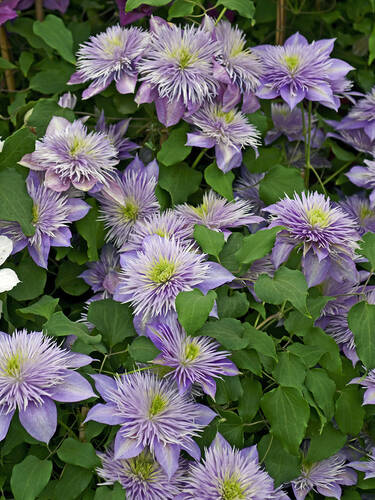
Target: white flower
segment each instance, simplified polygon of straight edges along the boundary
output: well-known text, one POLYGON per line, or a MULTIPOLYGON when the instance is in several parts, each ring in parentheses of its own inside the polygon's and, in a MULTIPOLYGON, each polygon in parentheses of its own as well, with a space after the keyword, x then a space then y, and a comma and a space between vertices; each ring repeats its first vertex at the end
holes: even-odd
MULTIPOLYGON (((0 270, 0 293, 13 289, 20 281, 17 275, 12 269, 5 268, 0 270)), ((12 240, 5 236, 0 236, 0 265, 4 263, 7 258, 11 253, 13 248, 12 240)))

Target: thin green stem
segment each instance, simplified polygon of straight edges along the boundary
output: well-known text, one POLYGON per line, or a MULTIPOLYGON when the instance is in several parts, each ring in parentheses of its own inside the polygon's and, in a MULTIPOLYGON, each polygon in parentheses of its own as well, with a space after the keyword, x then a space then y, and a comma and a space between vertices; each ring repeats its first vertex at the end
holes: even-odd
POLYGON ((204 148, 198 155, 193 163, 191 168, 193 168, 194 169, 199 163, 202 158, 206 152, 208 148, 204 148))
POLYGON ((325 185, 333 179, 342 172, 348 167, 362 155, 360 154, 358 154, 354 159, 347 162, 335 172, 325 180, 323 184, 325 185))
POLYGON ((217 25, 224 15, 227 10, 227 9, 225 6, 220 13, 215 23, 215 25, 217 25))

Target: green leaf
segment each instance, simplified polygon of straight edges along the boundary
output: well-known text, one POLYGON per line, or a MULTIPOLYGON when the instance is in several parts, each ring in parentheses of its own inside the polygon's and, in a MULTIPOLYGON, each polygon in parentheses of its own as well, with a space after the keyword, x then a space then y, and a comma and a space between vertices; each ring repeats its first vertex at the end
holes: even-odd
POLYGON ((275 438, 272 434, 264 435, 257 446, 259 454, 259 459, 261 463, 264 462, 267 471, 275 481, 275 488, 283 483, 286 483, 299 476, 301 471, 299 457, 292 455, 285 450, 279 440, 275 438))
POLYGON ((168 13, 168 20, 179 17, 184 17, 189 15, 193 13, 194 8, 194 4, 189 2, 185 0, 174 0, 174 1, 170 7, 168 13))
POLYGON ((33 204, 32 200, 28 194, 25 181, 22 175, 15 168, 7 168, 0 171, 0 219, 17 222, 21 225, 22 230, 26 236, 32 236, 35 231, 34 225, 32 223, 32 210, 33 204))
POLYGON ((365 411, 362 405, 363 401, 363 396, 362 392, 358 387, 350 386, 343 389, 336 403, 335 419, 341 431, 354 436, 359 434, 363 426, 365 414, 365 411))
POLYGON ((325 370, 319 368, 315 368, 308 371, 305 383, 307 388, 309 389, 313 396, 315 401, 329 421, 333 417, 334 409, 334 396, 336 389, 336 384, 328 375, 325 370))
POLYGON ((371 267, 373 269, 375 269, 375 234, 371 232, 368 232, 362 236, 362 240, 360 243, 360 248, 359 253, 365 257, 370 261, 371 267))
POLYGON ((33 27, 34 23, 33 19, 28 18, 23 16, 13 20, 12 19, 12 23, 7 23, 7 31, 18 34, 25 38, 31 47, 38 49, 43 49, 50 52, 48 45, 38 36, 33 33, 33 27))
POLYGON ((75 64, 75 59, 73 55, 73 39, 72 34, 66 27, 62 19, 49 13, 46 17, 44 21, 35 21, 33 27, 34 34, 38 36, 50 47, 56 50, 64 59, 70 63, 75 64))
POLYGON ((324 367, 329 372, 336 373, 340 373, 342 369, 342 365, 340 356, 340 352, 337 344, 334 339, 327 334, 322 330, 318 328, 310 328, 307 333, 304 337, 304 343, 310 346, 316 346, 323 350, 324 353, 320 360, 320 365, 324 367))
POLYGON ((132 358, 136 361, 145 363, 150 362, 155 359, 155 357, 159 354, 159 350, 155 347, 151 340, 144 336, 141 336, 134 339, 132 343, 129 346, 129 353, 132 358))
POLYGON ((215 257, 219 258, 219 255, 222 250, 225 243, 224 235, 221 231, 217 231, 211 230, 205 226, 196 224, 195 223, 193 236, 200 246, 204 253, 215 256, 215 257))
POLYGON ((310 444, 306 458, 306 461, 312 463, 320 461, 330 457, 342 449, 346 442, 346 436, 333 427, 331 423, 327 423, 324 427, 323 431, 320 435, 311 437, 310 444))
POLYGON ((21 128, 5 139, 4 143, 3 148, 0 154, 0 169, 17 165, 17 164, 25 154, 33 152, 35 148, 35 142, 36 138, 34 134, 27 128, 21 128))
POLYGON ((188 124, 184 123, 177 128, 176 128, 171 131, 167 140, 164 141, 159 152, 157 154, 157 160, 166 166, 170 166, 183 161, 190 153, 192 148, 191 146, 185 146, 187 138, 187 132, 189 128, 188 124))
POLYGON ((56 279, 56 286, 59 287, 66 293, 73 296, 79 296, 86 292, 90 288, 79 275, 86 269, 81 266, 71 262, 63 262, 59 267, 58 273, 56 279))
POLYGON ((254 287, 256 295, 264 302, 277 305, 282 304, 286 299, 293 305, 302 313, 307 313, 306 301, 307 297, 307 284, 304 276, 302 272, 297 270, 293 270, 286 267, 282 267, 275 273, 273 278, 265 274, 261 275, 256 282, 254 287))
POLYGON ((11 483, 11 489, 15 500, 33 500, 37 498, 49 481, 52 471, 52 462, 45 460, 41 460, 35 456, 29 455, 24 460, 13 467, 10 483, 11 483))
POLYGON ((99 212, 97 203, 94 199, 89 199, 88 202, 92 207, 84 218, 76 222, 76 226, 80 235, 86 240, 88 248, 87 253, 89 261, 94 261, 98 260, 98 249, 103 245, 104 241, 104 227, 102 222, 98 218, 99 212))
POLYGON ((43 293, 47 278, 47 274, 45 270, 35 264, 31 258, 27 257, 22 260, 18 267, 14 268, 21 282, 9 292, 12 297, 19 301, 35 299, 43 293))
POLYGON ((208 185, 214 189, 218 193, 230 201, 233 200, 233 190, 232 186, 235 176, 232 171, 225 173, 220 170, 215 162, 206 167, 204 173, 204 177, 208 185))
POLYGON ((267 255, 272 249, 274 245, 277 233, 284 228, 278 226, 273 228, 259 231, 244 238, 241 247, 235 254, 236 259, 243 264, 249 264, 267 255))
MULTIPOLYGON (((141 5, 141 4, 145 4, 145 0, 127 0, 125 8, 125 12, 129 12, 135 9, 141 5)), ((146 5, 155 6, 162 6, 167 4, 170 3, 170 0, 146 0, 146 5)))
POLYGON ((362 301, 352 307, 348 314, 348 324, 351 331, 353 331, 357 353, 361 361, 363 362, 367 369, 375 369, 375 338, 374 334, 375 314, 375 305, 366 303, 367 302, 362 301))
POLYGON ((374 26, 369 37, 368 44, 369 50, 368 65, 370 66, 374 60, 375 58, 375 26, 374 26))
POLYGON ((248 312, 249 308, 249 301, 245 292, 238 291, 234 291, 227 286, 223 286, 216 289, 217 299, 216 298, 218 313, 219 318, 239 318, 243 316, 248 312))
POLYGON ((314 367, 319 361, 322 356, 325 352, 321 347, 317 346, 309 346, 296 342, 298 343, 294 343, 288 347, 288 351, 300 357, 300 358, 308 368, 314 367))
POLYGON ((76 335, 79 340, 86 344, 96 344, 100 342, 102 337, 101 335, 90 335, 89 331, 86 325, 82 323, 74 322, 68 318, 60 311, 53 314, 49 320, 45 324, 43 329, 50 335, 56 337, 72 335, 72 334, 76 335))
POLYGON ((215 400, 217 404, 222 405, 228 404, 232 402, 240 399, 243 395, 243 388, 240 381, 239 376, 224 376, 221 378, 216 380, 217 388, 215 396, 215 400))
POLYGON ((239 350, 244 348, 248 345, 249 339, 243 338, 244 328, 240 321, 230 318, 225 318, 225 319, 209 321, 197 332, 200 335, 208 336, 214 338, 225 348, 231 350, 239 350))
POLYGON ((58 457, 64 462, 68 464, 79 466, 88 469, 95 469, 95 467, 99 466, 101 462, 96 454, 94 447, 89 443, 84 443, 70 437, 65 439, 60 447, 57 452, 58 457))
POLYGON ((243 323, 243 326, 245 329, 244 337, 248 340, 248 347, 254 349, 260 354, 267 357, 277 360, 275 345, 273 339, 265 332, 258 330, 248 323, 243 323))
POLYGON ((115 483, 115 484, 111 490, 109 487, 103 486, 96 488, 95 495, 93 500, 124 500, 124 491, 120 483, 115 483))
POLYGON ((18 67, 12 63, 6 59, 5 59, 2 57, 0 57, 0 69, 5 70, 10 69, 14 69, 18 67))
POLYGON ((235 413, 231 411, 222 411, 221 413, 222 419, 219 421, 218 430, 231 445, 239 449, 243 448, 244 442, 244 431, 242 419, 235 413))
POLYGON ((202 174, 183 163, 174 166, 166 167, 162 165, 160 166, 159 185, 171 195, 172 203, 176 204, 185 202, 191 194, 195 193, 199 188, 202 178, 202 174))
POLYGON ((232 233, 229 237, 228 241, 226 242, 220 255, 220 263, 227 269, 234 274, 240 276, 246 271, 246 267, 240 264, 234 254, 241 248, 243 239, 244 239, 243 235, 239 233, 232 233))
POLYGON ((243 162, 250 172, 255 173, 259 173, 266 172, 280 163, 282 154, 280 149, 275 147, 262 147, 258 149, 259 156, 256 159, 254 151, 249 148, 243 155, 243 162))
POLYGON ((249 423, 253 420, 259 409, 262 395, 262 387, 259 381, 247 377, 242 380, 243 394, 239 401, 238 411, 240 415, 244 422, 249 423))
POLYGON ((259 191, 260 198, 268 205, 276 202, 287 195, 292 196, 296 193, 301 193, 304 189, 304 185, 300 170, 295 168, 289 168, 281 166, 276 166, 270 170, 260 182, 259 191))
POLYGON ((261 376, 262 368, 261 363, 258 355, 256 351, 252 349, 242 349, 244 350, 234 351, 232 353, 231 359, 239 369, 248 370, 258 376, 261 376))
POLYGON ((222 5, 228 9, 237 11, 240 15, 246 18, 250 19, 254 18, 255 9, 254 2, 250 0, 219 0, 219 5, 222 5))
POLYGON ((283 386, 294 387, 300 390, 303 384, 306 374, 306 368, 302 361, 295 355, 291 353, 287 352, 282 352, 278 354, 278 362, 275 368, 272 373, 275 379, 279 384, 283 386))
POLYGON ((328 143, 331 147, 333 153, 335 157, 342 161, 346 162, 353 161, 356 155, 351 152, 344 149, 335 142, 329 139, 328 143))
POLYGON ((25 77, 26 76, 27 76, 30 68, 34 60, 34 55, 30 52, 24 51, 20 53, 19 61, 19 65, 21 70, 25 77))
POLYGON ((216 294, 212 289, 205 295, 198 289, 194 289, 191 291, 181 292, 177 295, 175 303, 179 321, 188 334, 193 334, 203 326, 214 305, 216 294))
POLYGON ((90 483, 94 473, 83 468, 68 464, 63 470, 62 477, 60 477, 54 489, 54 493, 53 500, 75 500, 82 497, 80 496, 90 483))
POLYGON ((94 301, 89 305, 87 318, 89 322, 94 324, 98 330, 102 333, 104 341, 108 343, 109 347, 111 348, 118 343, 124 340, 125 338, 135 336, 136 334, 133 323, 133 317, 129 305, 125 304, 122 304, 111 299, 104 299, 106 300, 94 301))
POLYGON ((28 315, 30 314, 33 315, 40 316, 48 320, 49 320, 54 312, 60 299, 45 295, 43 297, 33 304, 23 308, 18 309, 18 312, 28 315))
POLYGON ((62 65, 61 70, 54 69, 41 71, 32 76, 29 83, 31 89, 32 89, 43 94, 49 94, 62 93, 68 89, 67 81, 68 81, 72 73, 72 69, 62 65))
POLYGON ((53 99, 40 99, 33 108, 31 116, 28 117, 27 123, 29 126, 35 128, 37 136, 40 137, 44 135, 46 131, 47 127, 53 116, 60 116, 65 118, 72 122, 75 118, 74 112, 69 109, 60 107, 53 99))
POLYGON ((279 387, 267 393, 263 397, 261 403, 261 407, 266 417, 269 421, 271 425, 271 430, 275 437, 280 440, 284 448, 293 455, 299 455, 299 447, 304 437, 310 413, 309 406, 298 390, 291 387, 279 387))

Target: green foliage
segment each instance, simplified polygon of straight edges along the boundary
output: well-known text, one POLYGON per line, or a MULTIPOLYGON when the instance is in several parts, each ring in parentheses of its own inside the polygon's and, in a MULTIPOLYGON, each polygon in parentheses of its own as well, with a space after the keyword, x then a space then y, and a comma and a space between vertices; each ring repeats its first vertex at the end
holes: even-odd
POLYGON ((73 46, 73 38, 71 32, 66 27, 62 19, 51 14, 48 14, 43 22, 35 21, 33 27, 34 34, 38 36, 50 47, 56 50, 64 59, 70 63, 75 64, 75 59, 72 52, 73 46))
POLYGON ((219 255, 223 248, 225 241, 223 232, 218 231, 214 231, 204 226, 195 224, 193 236, 200 246, 203 252, 216 257, 219 258, 219 255))
POLYGON ((260 182, 259 189, 259 193, 262 200, 268 205, 278 201, 286 195, 293 196, 294 193, 300 193, 304 190, 303 180, 301 176, 300 171, 294 168, 288 168, 281 166, 275 166, 270 170, 260 182))
POLYGON ((90 335, 89 331, 86 325, 69 320, 60 310, 59 312, 55 312, 45 324, 44 329, 48 335, 59 337, 62 336, 75 335, 81 341, 86 344, 98 344, 101 340, 101 335, 90 335))
POLYGON ((96 454, 94 447, 89 443, 84 443, 79 441, 72 438, 66 438, 57 452, 59 459, 68 464, 74 465, 82 467, 86 469, 92 470, 96 467, 100 465, 100 461, 96 454))
POLYGON ((222 196, 229 200, 229 201, 233 200, 233 190, 232 186, 234 178, 235 177, 232 171, 225 173, 220 170, 215 162, 206 167, 204 172, 204 176, 205 180, 209 186, 222 196))
POLYGON ((273 228, 260 231, 245 237, 239 250, 235 254, 236 259, 243 264, 250 264, 256 260, 266 256, 272 249, 274 245, 277 234, 283 227, 275 227, 273 228))
POLYGON ((362 301, 352 307, 348 314, 348 323, 350 328, 354 335, 357 353, 360 359, 369 370, 375 368, 375 339, 374 334, 375 310, 375 305, 366 303, 367 302, 362 301))
POLYGON ((160 150, 157 155, 157 160, 166 166, 171 166, 175 164, 183 161, 190 153, 192 149, 191 146, 185 146, 186 140, 186 134, 189 129, 188 124, 184 123, 176 128, 172 130, 167 139, 163 143, 160 150))
POLYGON ((35 137, 28 128, 21 128, 15 132, 4 141, 2 152, 0 154, 0 169, 8 167, 14 167, 21 159, 25 154, 30 153, 34 150, 35 146, 35 137))
POLYGON ((215 292, 211 290, 205 295, 199 289, 194 289, 191 291, 179 293, 176 299, 176 308, 179 321, 188 334, 193 334, 203 326, 209 315, 213 307, 216 296, 215 292))
POLYGON ((29 455, 21 462, 15 465, 12 472, 11 481, 11 488, 15 500, 35 500, 47 484, 51 476, 52 470, 52 461, 41 460, 35 456, 29 455))
POLYGON ((171 195, 172 203, 175 204, 185 202, 191 194, 195 193, 198 189, 203 175, 198 171, 193 170, 185 164, 181 164, 175 165, 168 167, 160 167, 159 185, 171 195))

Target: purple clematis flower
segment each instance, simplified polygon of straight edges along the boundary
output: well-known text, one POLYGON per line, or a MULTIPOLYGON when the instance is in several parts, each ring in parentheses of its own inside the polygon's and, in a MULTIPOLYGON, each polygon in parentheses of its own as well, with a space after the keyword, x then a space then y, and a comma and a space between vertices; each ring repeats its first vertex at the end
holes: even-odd
POLYGON ((115 80, 117 92, 123 94, 134 93, 138 75, 138 62, 148 47, 149 35, 137 27, 124 28, 117 26, 111 26, 104 32, 90 38, 88 42, 81 44, 77 56, 77 71, 70 77, 69 84, 77 84, 92 81, 88 88, 82 93, 82 99, 87 99, 102 92, 115 80))
POLYGON ((371 453, 366 456, 367 460, 350 462, 347 466, 354 468, 354 469, 365 473, 365 479, 368 479, 375 478, 375 448, 372 448, 371 453))
POLYGON ((143 220, 155 214, 159 211, 159 204, 155 195, 155 189, 157 184, 158 172, 158 166, 156 161, 152 161, 146 167, 137 157, 128 166, 124 172, 118 172, 110 183, 95 195, 98 199, 101 205, 100 214, 100 218, 104 223, 107 230, 107 241, 113 241, 116 247, 120 248, 125 245, 133 228, 137 221, 143 220))
POLYGON ((115 459, 113 449, 106 452, 98 454, 102 461, 102 466, 96 469, 98 475, 106 481, 100 485, 109 485, 119 482, 126 492, 126 496, 127 500, 175 500, 175 497, 180 493, 185 481, 185 473, 187 466, 187 461, 182 458, 179 459, 177 471, 169 479, 166 473, 149 451, 144 451, 134 458, 124 459, 115 459))
POLYGON ((213 74, 213 58, 218 52, 219 45, 211 39, 211 35, 202 29, 192 26, 178 27, 158 18, 152 18, 150 24, 153 31, 150 45, 147 52, 139 64, 139 68, 143 82, 135 98, 137 104, 155 102, 158 118, 161 123, 168 127, 177 124, 186 112, 190 114, 198 109, 205 101, 211 101, 218 91, 218 83, 213 74))
POLYGON ((79 277, 83 279, 90 286, 96 295, 91 300, 95 299, 100 300, 112 297, 119 282, 120 270, 120 258, 116 248, 109 244, 107 244, 102 249, 99 261, 97 262, 90 262, 86 265, 89 269, 83 272, 79 277))
POLYGON ((139 7, 135 9, 130 12, 125 12, 126 2, 128 0, 116 0, 117 5, 119 10, 120 25, 125 26, 132 23, 136 21, 152 14, 153 8, 144 4, 140 5, 139 7))
POLYGON ((205 105, 189 117, 188 121, 195 126, 197 130, 192 133, 188 133, 186 145, 207 148, 215 147, 215 154, 218 167, 225 173, 232 169, 241 165, 242 161, 242 149, 249 146, 257 152, 257 148, 260 144, 260 133, 247 119, 240 111, 233 109, 229 111, 225 111, 221 105, 214 103, 205 104, 205 105))
POLYGON ((81 219, 88 213, 90 206, 85 202, 78 198, 69 198, 66 194, 58 193, 47 188, 41 181, 37 173, 31 172, 28 177, 26 182, 29 195, 32 199, 33 203, 33 218, 32 223, 35 229, 34 236, 26 236, 18 222, 0 221, 0 234, 7 236, 13 241, 13 254, 18 252, 27 247, 30 255, 37 265, 47 269, 48 256, 51 246, 60 247, 70 247, 71 232, 68 226, 71 222, 81 219))
POLYGON ((139 456, 147 446, 170 480, 178 469, 180 452, 182 449, 199 461, 200 455, 200 449, 193 439, 216 415, 211 409, 203 405, 195 403, 188 394, 180 394, 174 382, 166 379, 160 379, 154 374, 142 372, 127 373, 116 379, 103 375, 93 375, 97 389, 106 404, 96 404, 88 413, 86 421, 92 420, 110 425, 120 425, 114 444, 114 456, 116 460, 133 458, 139 456))
POLYGON ((259 463, 257 448, 254 446, 240 450, 231 447, 227 441, 218 433, 210 446, 206 451, 204 463, 195 463, 191 464, 183 493, 175 500, 222 500, 226 499, 261 500, 285 500, 289 498, 281 489, 275 489, 273 479, 264 471, 259 463))
POLYGON ((365 166, 356 166, 352 167, 350 171, 346 175, 350 180, 354 184, 360 187, 367 189, 372 189, 369 197, 371 209, 375 208, 375 161, 369 160, 364 160, 365 166))
POLYGON ((58 104, 61 107, 71 109, 73 110, 75 107, 77 103, 77 97, 73 94, 71 92, 67 92, 62 95, 59 99, 58 104))
POLYGON ((251 113, 257 110, 260 106, 257 98, 254 93, 260 85, 260 80, 263 70, 260 58, 246 47, 245 33, 236 26, 232 27, 231 23, 227 21, 220 21, 216 26, 210 17, 206 16, 204 23, 204 28, 212 33, 212 38, 219 43, 219 53, 214 60, 213 66, 213 73, 215 77, 224 87, 222 94, 222 98, 224 110, 228 111, 236 105, 243 99, 242 111, 245 113, 251 113))
MULTIPOLYGON (((359 152, 363 152, 372 156, 375 156, 375 140, 371 140, 368 136, 363 129, 355 129, 353 130, 338 130, 338 133, 332 132, 326 133, 326 138, 331 137, 340 140, 354 149, 359 152)), ((325 121, 336 128, 338 122, 325 120, 325 121)))
POLYGON ((102 111, 99 119, 97 123, 96 130, 104 134, 115 148, 118 152, 118 158, 121 160, 125 159, 132 158, 132 156, 129 152, 141 147, 124 136, 128 128, 131 119, 122 120, 115 124, 107 125, 105 121, 104 111, 102 111))
POLYGON ((360 194, 356 194, 349 197, 344 198, 339 204, 340 208, 344 210, 349 216, 357 222, 357 230, 361 236, 367 232, 375 232, 375 207, 371 207, 369 200, 360 194))
POLYGON ((18 8, 18 9, 22 8, 19 5, 20 0, 3 0, 0 4, 0 25, 2 25, 9 20, 14 19, 18 16, 18 15, 15 9, 18 8))
MULTIPOLYGON (((43 0, 43 4, 45 8, 53 10, 57 10, 63 14, 65 13, 69 5, 70 1, 71 0, 43 0)), ((35 0, 21 0, 19 3, 18 7, 20 10, 24 10, 28 9, 33 5, 34 1, 35 0)))
POLYGON ((322 461, 310 464, 303 464, 301 468, 301 475, 296 479, 291 482, 292 487, 296 500, 304 500, 307 495, 310 491, 316 491, 323 496, 335 498, 339 500, 342 494, 341 485, 349 486, 357 483, 357 475, 353 470, 349 468, 344 454, 338 453, 322 461))
POLYGON ((375 369, 368 371, 367 376, 359 377, 355 378, 350 381, 350 384, 358 384, 362 386, 362 387, 366 389, 364 395, 363 401, 363 405, 375 404, 375 369))
POLYGON ((256 224, 264 221, 263 217, 255 216, 252 211, 252 205, 246 200, 237 199, 233 201, 228 201, 211 191, 203 195, 203 203, 197 207, 186 204, 176 206, 176 213, 180 216, 182 221, 190 227, 192 237, 195 224, 207 226, 211 230, 221 231, 228 237, 231 233, 228 228, 239 227, 243 225, 256 224))
POLYGON ((117 151, 104 134, 100 133, 89 132, 79 119, 72 123, 61 117, 53 117, 48 126, 45 136, 36 142, 36 150, 32 153, 24 155, 20 164, 33 170, 45 171, 45 185, 52 190, 60 192, 68 190, 71 185, 77 189, 84 191, 88 191, 94 188, 98 189, 103 185, 107 185, 118 162, 117 151))
POLYGON ((325 106, 337 110, 340 104, 340 100, 335 94, 335 82, 341 82, 337 87, 341 88, 343 80, 348 72, 354 68, 342 60, 330 58, 330 54, 333 49, 335 39, 326 39, 313 42, 309 44, 305 37, 297 33, 288 38, 282 46, 261 45, 253 48, 253 52, 261 58, 263 69, 263 74, 260 79, 262 84, 256 93, 262 99, 270 99, 280 96, 292 109, 305 98, 311 101, 316 101, 325 106))
POLYGON ((319 193, 302 193, 301 197, 296 194, 292 200, 288 197, 264 209, 273 216, 269 227, 282 226, 287 228, 278 233, 272 253, 272 260, 276 269, 287 260, 292 250, 297 247, 302 247, 303 252, 302 261, 303 270, 309 287, 315 286, 321 283, 329 276, 339 282, 346 280, 357 281, 358 277, 354 260, 355 251, 358 247, 359 234, 356 230, 356 223, 340 208, 331 206, 330 199, 319 193))
POLYGON ((239 198, 246 201, 250 203, 254 214, 259 215, 261 214, 261 210, 265 207, 264 202, 260 199, 259 192, 259 185, 260 181, 265 177, 265 173, 251 173, 246 167, 242 165, 240 171, 240 175, 236 179, 233 185, 233 193, 235 198, 239 198))
POLYGON ((220 345, 212 339, 208 337, 199 336, 193 337, 188 336, 176 319, 171 326, 165 323, 158 323, 149 325, 147 329, 147 333, 149 337, 155 345, 161 352, 153 361, 153 363, 169 367, 173 370, 167 373, 167 377, 173 377, 177 383, 180 393, 184 393, 191 390, 192 385, 196 384, 202 387, 204 392, 215 399, 216 385, 214 378, 220 378, 224 375, 229 376, 239 375, 239 371, 232 361, 228 360, 229 352, 219 350, 220 345))
POLYGON ((65 350, 57 346, 51 338, 44 336, 42 332, 29 332, 22 330, 9 335, 0 331, 0 440, 5 438, 14 413, 18 409, 21 424, 31 436, 40 441, 48 443, 55 432, 57 424, 57 411, 54 401, 63 402, 77 402, 93 397, 97 397, 92 390, 91 386, 85 378, 73 370, 89 364, 92 360, 89 356, 65 350))
POLYGON ((337 130, 348 130, 363 129, 371 141, 375 141, 375 86, 373 89, 355 104, 348 114, 337 126, 337 130))
POLYGON ((147 236, 156 235, 169 239, 173 237, 175 240, 183 244, 192 244, 192 239, 191 228, 190 224, 184 222, 176 211, 168 209, 162 213, 156 213, 146 219, 138 221, 133 227, 128 240, 120 251, 124 252, 141 249, 144 240, 147 236))
POLYGON ((134 255, 126 254, 126 259, 122 260, 123 270, 114 298, 121 302, 131 302, 136 315, 151 316, 166 315, 171 311, 175 310, 175 300, 180 291, 190 291, 194 288, 198 288, 204 293, 234 279, 233 275, 219 264, 206 261, 206 255, 198 252, 193 245, 187 246, 177 242, 174 238, 168 239, 154 235, 145 238, 141 251, 134 252, 134 255))

